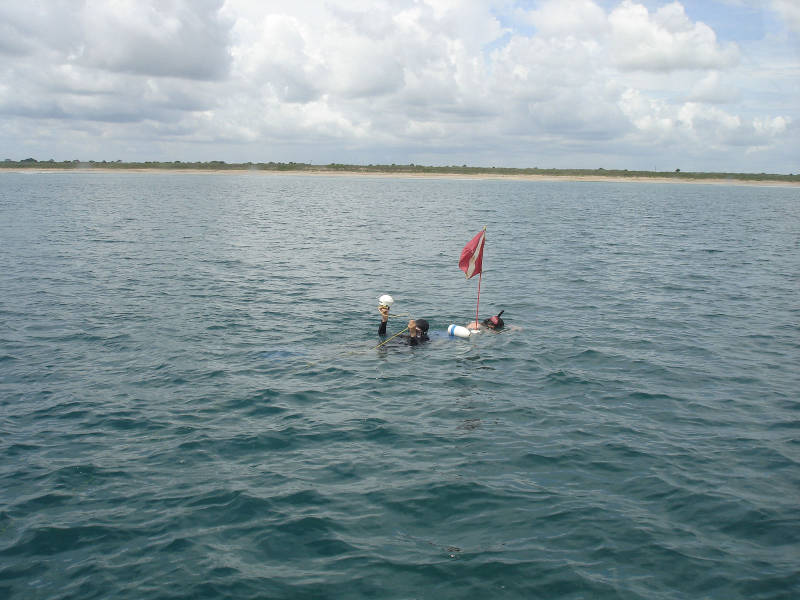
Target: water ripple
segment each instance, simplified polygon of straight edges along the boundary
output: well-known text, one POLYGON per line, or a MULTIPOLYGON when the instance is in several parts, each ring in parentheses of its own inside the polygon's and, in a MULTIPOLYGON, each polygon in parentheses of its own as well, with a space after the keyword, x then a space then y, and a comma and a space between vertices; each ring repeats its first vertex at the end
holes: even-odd
MULTIPOLYGON (((74 173, 31 177, 0 173, 0 290, 0 594, 4 598, 643 598, 777 599, 798 596, 800 462, 796 291, 798 214, 796 189, 678 185, 326 178, 235 175, 103 175, 74 173), (508 330, 464 340, 448 338, 445 327, 474 317, 476 284, 458 272, 456 257, 478 222, 489 224, 480 312, 506 311, 508 330), (432 341, 421 349, 389 344, 377 349, 375 297, 392 292, 396 311, 430 320, 432 341), (419 243, 409 243, 407 215, 425 215, 419 243)), ((407 316, 390 321, 393 333, 403 328, 407 316)))

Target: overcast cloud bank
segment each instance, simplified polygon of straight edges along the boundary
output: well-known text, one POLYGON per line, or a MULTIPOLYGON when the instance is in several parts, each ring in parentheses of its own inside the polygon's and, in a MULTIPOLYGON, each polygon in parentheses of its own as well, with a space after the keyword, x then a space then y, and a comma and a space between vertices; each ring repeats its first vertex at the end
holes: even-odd
POLYGON ((49 1, 0 6, 0 159, 196 160, 454 164, 713 171, 800 172, 800 3, 792 0, 675 2, 566 0, 536 2, 433 0, 282 2, 246 0, 49 1))

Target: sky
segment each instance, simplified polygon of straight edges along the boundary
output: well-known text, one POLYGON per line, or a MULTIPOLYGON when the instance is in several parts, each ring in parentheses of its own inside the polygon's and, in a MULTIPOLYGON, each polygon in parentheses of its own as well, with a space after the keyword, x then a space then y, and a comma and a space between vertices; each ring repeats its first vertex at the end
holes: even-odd
POLYGON ((0 159, 271 162, 454 165, 518 167, 800 173, 800 0, 326 0, 29 0, 0 2, 0 159))

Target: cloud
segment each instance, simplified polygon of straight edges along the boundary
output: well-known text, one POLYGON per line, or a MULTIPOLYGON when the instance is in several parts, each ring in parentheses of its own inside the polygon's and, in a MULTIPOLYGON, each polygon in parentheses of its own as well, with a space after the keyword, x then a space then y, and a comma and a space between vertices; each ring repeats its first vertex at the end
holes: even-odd
POLYGON ((231 49, 234 77, 240 84, 246 82, 251 91, 269 95, 279 101, 294 102, 310 102, 316 100, 322 93, 321 79, 323 75, 321 58, 308 54, 313 51, 308 42, 313 34, 297 18, 284 15, 266 15, 256 23, 239 19, 233 30, 234 37, 238 39, 231 49))
POLYGON ((229 26, 220 15, 221 1, 213 0, 182 1, 178 0, 143 1, 139 0, 117 0, 113 2, 96 0, 87 2, 80 16, 83 35, 73 54, 75 62, 112 71, 162 77, 166 76, 202 80, 211 80, 225 77, 230 63, 227 49, 229 44, 229 26))
POLYGON ((33 50, 32 45, 30 40, 10 21, 3 19, 0 13, 0 56, 5 56, 10 58, 27 55, 33 50))
POLYGON ((624 69, 637 69, 653 71, 671 71, 681 69, 719 69, 735 65, 739 58, 738 48, 732 43, 721 46, 717 41, 714 31, 702 22, 691 23, 681 3, 675 2, 659 8, 652 16, 645 7, 630 0, 624 0, 609 16, 612 32, 612 51, 616 64, 624 69))
POLYGON ((796 32, 800 32, 800 4, 795 0, 772 0, 771 4, 772 8, 776 11, 785 22, 788 28, 796 32))
POLYGON ((116 72, 163 77, 168 76, 200 80, 219 79, 226 75, 228 67, 229 24, 221 14, 221 0, 113 0, 86 0, 82 3, 54 0, 52 2, 11 5, 7 3, 0 9, 0 29, 3 33, 0 52, 20 56, 38 55, 53 62, 59 61, 116 72))
POLYGON ((741 95, 737 86, 728 81, 721 75, 719 71, 714 70, 710 71, 694 84, 688 96, 691 101, 695 102, 713 104, 721 104, 732 103, 739 99, 741 95))
POLYGON ((636 90, 628 89, 620 99, 620 108, 629 117, 636 127, 638 135, 631 139, 643 144, 685 144, 687 140, 693 142, 691 148, 712 151, 730 146, 750 149, 767 147, 784 134, 792 121, 785 117, 757 117, 745 119, 716 107, 696 102, 687 102, 680 105, 670 105, 665 102, 646 97, 636 90))
POLYGON ((562 0, 545 2, 537 8, 531 11, 525 16, 526 20, 535 26, 539 34, 546 37, 555 36, 583 36, 587 35, 595 37, 606 32, 608 25, 608 20, 604 11, 593 0, 562 0))
POLYGON ((653 10, 633 0, 602 4, 593 0, 468 2, 460 0, 310 0, 143 1, 54 0, 45 4, 0 5, 0 10, 0 124, 0 140, 5 148, 62 148, 71 155, 86 147, 146 159, 305 160, 339 162, 358 157, 364 162, 421 162, 528 165, 578 166, 614 152, 620 167, 634 167, 645 153, 670 152, 703 158, 711 151, 739 162, 742 147, 784 151, 783 165, 797 155, 784 150, 797 140, 798 102, 790 101, 798 65, 782 58, 777 35, 767 39, 768 53, 718 37, 712 25, 691 19, 679 2, 662 3, 653 10))
POLYGON ((345 26, 343 31, 327 30, 323 48, 324 62, 322 66, 325 74, 326 89, 333 94, 350 99, 380 96, 395 92, 403 87, 403 66, 398 60, 394 48, 380 39, 367 35, 356 29, 345 26))

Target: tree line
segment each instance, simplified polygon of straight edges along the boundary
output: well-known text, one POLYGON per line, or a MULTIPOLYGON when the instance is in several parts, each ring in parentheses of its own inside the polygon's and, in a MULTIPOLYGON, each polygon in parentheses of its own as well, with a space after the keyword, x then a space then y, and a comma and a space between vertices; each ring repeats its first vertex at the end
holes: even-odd
POLYGON ((412 164, 380 164, 358 165, 334 163, 323 165, 296 162, 232 163, 221 161, 188 162, 176 161, 169 162, 157 161, 132 162, 119 160, 111 161, 78 160, 60 161, 51 160, 42 161, 31 158, 20 160, 6 159, 0 164, 0 168, 13 169, 33 168, 38 169, 111 169, 123 171, 141 169, 221 171, 319 172, 346 172, 388 174, 446 174, 469 175, 530 175, 557 176, 625 177, 687 179, 723 179, 757 181, 779 181, 800 182, 800 175, 792 174, 713 172, 687 172, 678 168, 673 171, 641 171, 622 169, 576 169, 485 167, 463 165, 431 166, 412 164))

